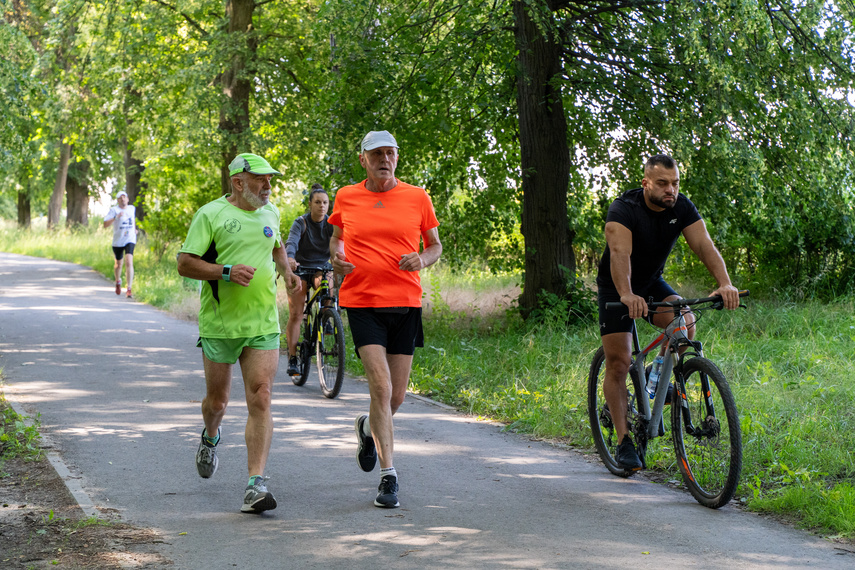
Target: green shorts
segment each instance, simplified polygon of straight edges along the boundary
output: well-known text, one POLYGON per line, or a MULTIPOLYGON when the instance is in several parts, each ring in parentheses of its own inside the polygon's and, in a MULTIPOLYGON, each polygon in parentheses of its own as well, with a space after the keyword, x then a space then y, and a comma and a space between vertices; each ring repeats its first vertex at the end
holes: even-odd
POLYGON ((258 350, 278 350, 280 346, 280 333, 272 333, 267 335, 246 338, 226 339, 198 337, 197 347, 201 347, 206 358, 213 362, 235 364, 246 347, 258 350))

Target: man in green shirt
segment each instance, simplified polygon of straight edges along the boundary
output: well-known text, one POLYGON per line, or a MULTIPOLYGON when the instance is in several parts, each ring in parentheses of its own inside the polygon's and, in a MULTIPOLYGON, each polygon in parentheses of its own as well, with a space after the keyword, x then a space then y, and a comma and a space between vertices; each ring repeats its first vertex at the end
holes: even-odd
POLYGON ((279 174, 262 157, 244 152, 229 165, 232 192, 200 208, 194 216, 178 258, 178 272, 182 276, 203 281, 199 317, 200 338, 197 345, 202 348, 207 390, 202 405, 204 428, 195 460, 200 477, 209 478, 215 473, 218 463, 216 449, 220 439, 220 427, 229 399, 233 365, 239 361, 245 385, 246 401, 249 414, 245 433, 249 479, 241 512, 258 513, 276 508, 276 500, 267 489, 263 474, 272 438, 271 396, 274 378, 278 369, 280 328, 276 300, 276 271, 284 276, 289 289, 296 287, 298 278, 291 270, 280 236, 280 216, 277 208, 269 203, 272 175, 279 174))

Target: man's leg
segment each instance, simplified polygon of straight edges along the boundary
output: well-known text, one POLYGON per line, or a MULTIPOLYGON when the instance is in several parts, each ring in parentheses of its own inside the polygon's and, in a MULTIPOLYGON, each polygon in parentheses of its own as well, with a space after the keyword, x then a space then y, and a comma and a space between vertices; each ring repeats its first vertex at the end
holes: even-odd
POLYGON ((206 395, 202 402, 202 414, 207 434, 211 437, 215 437, 224 416, 229 400, 232 375, 232 364, 213 362, 203 355, 203 359, 206 381, 206 395))
POLYGON ((244 382, 247 406, 249 414, 245 433, 248 461, 248 476, 263 476, 272 439, 273 425, 271 406, 272 388, 279 361, 279 350, 259 350, 246 347, 240 356, 240 364, 244 382))
POLYGON ((627 425, 626 421, 628 392, 626 384, 631 358, 631 333, 613 333, 601 337, 605 355, 605 365, 606 369, 603 387, 605 397, 615 428, 618 441, 622 440, 627 433, 627 425))
POLYGON ((125 264, 126 270, 126 288, 129 295, 132 288, 132 284, 134 277, 133 254, 128 253, 124 257, 125 264))
POLYGON ((272 493, 268 492, 263 475, 272 439, 273 425, 271 406, 272 388, 275 375, 278 368, 279 350, 263 350, 246 347, 241 354, 240 363, 244 381, 246 400, 249 413, 245 433, 247 452, 247 463, 249 479, 244 495, 241 511, 256 514, 276 508, 277 503, 272 493))
MULTIPOLYGON (((362 362, 369 385, 370 398, 369 419, 371 432, 380 462, 381 468, 387 468, 393 466, 394 440, 394 428, 392 416, 393 388, 391 371, 385 347, 381 345, 367 345, 359 347, 359 355, 362 362)), ((403 398, 395 406, 396 411, 403 398)))
POLYGON ((617 437, 618 447, 615 458, 622 467, 631 470, 641 469, 642 464, 631 441, 628 437, 627 418, 628 392, 626 383, 631 360, 631 333, 613 333, 602 336, 602 340, 605 356, 605 375, 603 385, 604 394, 612 419, 617 437))
POLYGON ((199 475, 204 478, 209 478, 215 474, 218 465, 217 448, 219 441, 219 427, 228 404, 231 380, 231 364, 213 362, 203 355, 203 359, 206 381, 206 394, 201 406, 203 419, 205 426, 196 455, 196 464, 199 475))
POLYGON ((119 295, 121 287, 121 277, 123 261, 122 253, 116 253, 114 250, 114 280, 116 284, 116 294, 119 295))

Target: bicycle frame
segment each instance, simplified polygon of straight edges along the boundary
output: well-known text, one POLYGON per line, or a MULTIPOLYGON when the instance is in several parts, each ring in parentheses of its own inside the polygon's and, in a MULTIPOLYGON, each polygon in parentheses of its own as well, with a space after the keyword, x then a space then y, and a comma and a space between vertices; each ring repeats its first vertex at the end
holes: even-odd
MULTIPOLYGON (((634 321, 632 329, 633 348, 630 375, 636 390, 636 401, 639 408, 639 415, 647 421, 647 434, 649 438, 658 437, 660 420, 663 416, 671 375, 675 367, 679 365, 685 354, 680 352, 683 347, 692 347, 694 350, 688 354, 696 356, 703 356, 702 342, 691 340, 687 337, 687 327, 683 315, 681 315, 674 318, 670 324, 645 349, 640 348, 638 332, 634 321), (664 342, 666 346, 666 355, 670 357, 663 360, 660 376, 665 382, 660 381, 655 391, 652 409, 650 403, 650 399, 645 388, 647 379, 645 369, 646 356, 660 347, 664 342)), ((674 312, 680 311, 681 307, 675 307, 674 312)), ((671 405, 677 405, 676 401, 671 405)))

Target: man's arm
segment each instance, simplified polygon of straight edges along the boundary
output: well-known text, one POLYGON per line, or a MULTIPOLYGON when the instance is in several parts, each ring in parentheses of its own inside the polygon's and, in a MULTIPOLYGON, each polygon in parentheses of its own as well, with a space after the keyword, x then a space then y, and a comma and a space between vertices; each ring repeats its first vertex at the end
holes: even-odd
MULTIPOLYGON (((184 277, 205 281, 212 281, 222 279, 223 264, 210 263, 201 259, 198 255, 182 252, 178 255, 177 265, 178 273, 184 277)), ((230 282, 244 286, 248 286, 255 272, 255 268, 246 265, 238 264, 234 264, 230 272, 230 282)))
POLYGON ((440 258, 442 251, 442 245, 439 238, 438 228, 431 228, 422 234, 422 239, 424 243, 424 247, 422 253, 414 252, 408 254, 402 255, 399 264, 399 269, 406 271, 418 271, 435 263, 440 258))
MULTIPOLYGON (((108 219, 103 221, 103 227, 106 228, 112 225, 115 220, 121 215, 121 212, 119 212, 111 218, 108 219)), ((108 214, 112 213, 112 208, 108 214)))
POLYGON ((280 245, 273 248, 273 259, 279 274, 283 276, 286 286, 286 288, 290 293, 298 284, 299 279, 292 270, 290 262, 292 259, 287 257, 286 248, 280 245))
POLYGON ((342 238, 342 230, 339 226, 334 226, 333 234, 330 240, 330 259, 336 274, 345 275, 350 273, 355 269, 354 265, 346 260, 344 249, 344 241, 342 238))
POLYGON ((620 296, 620 301, 628 307, 630 318, 634 319, 646 316, 648 311, 647 303, 643 298, 633 293, 631 283, 632 232, 625 226, 617 222, 607 222, 605 228, 605 234, 610 254, 610 269, 612 280, 620 296))
POLYGON ((715 246, 710 237, 703 220, 699 220, 683 230, 683 235, 689 246, 702 262, 717 282, 718 287, 711 295, 722 295, 725 308, 734 309, 739 306, 738 290, 732 284, 725 263, 719 251, 715 246))

